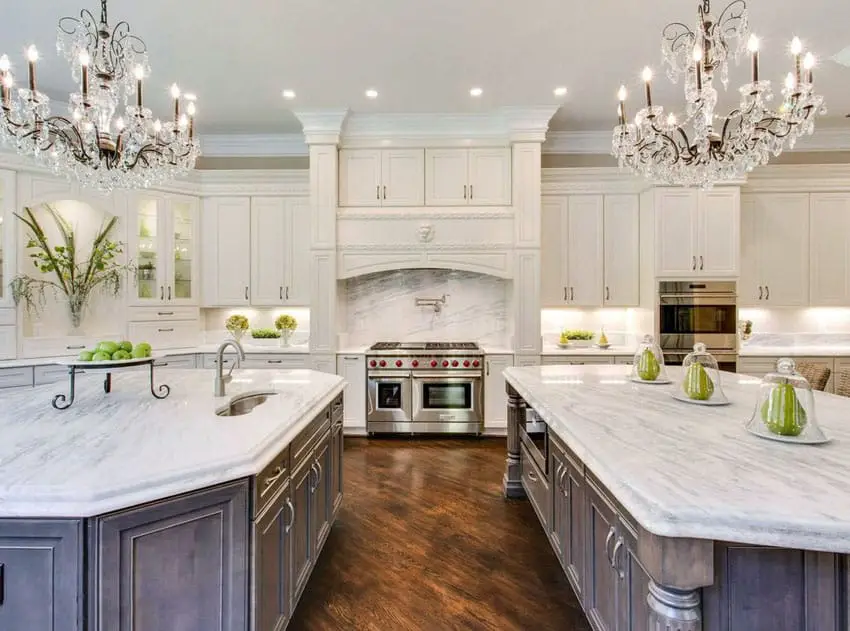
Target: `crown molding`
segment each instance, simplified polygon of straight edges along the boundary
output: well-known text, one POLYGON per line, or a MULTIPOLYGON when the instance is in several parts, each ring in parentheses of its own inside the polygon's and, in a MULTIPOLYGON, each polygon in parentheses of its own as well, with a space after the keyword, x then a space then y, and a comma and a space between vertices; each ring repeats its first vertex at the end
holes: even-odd
POLYGON ((591 167, 587 168, 542 168, 541 183, 541 195, 588 194, 638 194, 654 187, 653 183, 615 167, 591 167))
POLYGON ((339 144, 341 132, 349 113, 349 109, 327 110, 295 111, 293 113, 301 123, 306 144, 339 144))
POLYGON ((303 133, 290 133, 288 134, 214 134, 202 135, 200 139, 203 157, 272 157, 287 156, 302 157, 310 154, 303 133))
POLYGON ((270 195, 281 196, 309 196, 309 170, 220 170, 198 171, 194 172, 198 193, 204 196, 237 195, 266 196, 270 195))
POLYGON ((803 193, 846 192, 850 191, 850 164, 813 164, 811 165, 770 165, 757 169, 750 173, 746 184, 742 189, 742 193, 803 193))

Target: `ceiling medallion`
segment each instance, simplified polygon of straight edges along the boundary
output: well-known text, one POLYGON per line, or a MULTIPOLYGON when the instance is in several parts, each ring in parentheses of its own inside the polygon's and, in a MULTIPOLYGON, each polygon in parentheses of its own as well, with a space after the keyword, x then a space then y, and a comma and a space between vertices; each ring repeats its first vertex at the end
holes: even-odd
POLYGON ((49 98, 36 88, 36 66, 39 56, 34 45, 27 48, 28 86, 16 89, 9 57, 2 55, 0 62, 0 137, 20 153, 85 186, 108 192, 116 188, 143 188, 184 175, 193 168, 201 149, 195 134, 195 105, 193 96, 184 94, 185 112, 181 108, 181 92, 172 84, 173 118, 165 121, 155 119, 143 103, 143 81, 150 73, 146 44, 131 32, 127 22, 119 22, 114 28, 108 25, 106 0, 102 0, 99 23, 88 10, 82 10, 79 18, 65 17, 58 22, 57 52, 65 56, 71 66, 71 75, 81 90, 70 94, 67 116, 51 115, 49 98))
POLYGON ((757 167, 767 164, 771 154, 778 156, 786 146, 792 149, 798 137, 813 133, 815 116, 824 113, 823 97, 815 93, 813 85, 814 56, 808 51, 804 56, 802 43, 795 37, 790 45, 794 66, 785 78, 781 101, 776 109, 771 109, 773 94, 770 81, 759 79, 759 41, 749 30, 747 6, 744 0, 735 0, 716 18, 710 14, 710 0, 702 0, 695 31, 681 23, 669 23, 662 32, 662 50, 668 78, 676 84, 683 75, 686 106, 683 115, 665 112, 663 106, 653 105, 651 92, 652 72, 648 66, 643 72, 646 105, 637 112, 633 122, 627 122, 625 85, 619 89, 618 124, 614 127, 612 152, 621 166, 649 179, 663 184, 709 187, 715 183, 740 178, 757 167), (713 81, 718 77, 726 90, 730 60, 737 62, 747 50, 751 58, 751 81, 739 87, 740 99, 738 107, 725 115, 716 113, 718 94, 713 81))

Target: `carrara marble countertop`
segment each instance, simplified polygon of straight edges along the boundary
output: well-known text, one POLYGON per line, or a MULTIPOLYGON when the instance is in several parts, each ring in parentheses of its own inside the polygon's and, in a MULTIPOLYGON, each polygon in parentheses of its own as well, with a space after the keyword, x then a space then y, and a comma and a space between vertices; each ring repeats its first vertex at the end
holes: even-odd
POLYGON ((174 370, 157 373, 157 381, 171 386, 171 395, 162 401, 150 396, 148 373, 133 371, 113 374, 113 393, 104 395, 102 377, 83 377, 77 380, 76 402, 65 412, 51 407, 52 397, 68 386, 64 382, 0 393, 0 517, 89 517, 256 474, 344 389, 345 381, 339 376, 307 370, 235 370, 225 397, 213 397, 214 370, 174 370), (214 413, 238 394, 258 391, 278 392, 247 415, 221 418, 214 413))
POLYGON ((738 352, 739 357, 791 357, 798 356, 821 357, 850 356, 850 345, 786 345, 782 346, 760 345, 756 346, 742 345, 738 352))
MULTIPOLYGON (((506 379, 537 412, 645 529, 660 536, 721 540, 762 545, 846 553, 850 552, 850 398, 815 392, 816 410, 822 429, 833 441, 821 446, 791 445, 751 436, 744 427, 755 406, 759 379, 724 372, 723 388, 732 405, 711 407, 678 402, 669 395, 679 385, 643 385, 630 382, 628 366, 579 366, 545 366, 505 369, 506 379)), ((666 367, 675 384, 683 375, 680 367, 666 367)))

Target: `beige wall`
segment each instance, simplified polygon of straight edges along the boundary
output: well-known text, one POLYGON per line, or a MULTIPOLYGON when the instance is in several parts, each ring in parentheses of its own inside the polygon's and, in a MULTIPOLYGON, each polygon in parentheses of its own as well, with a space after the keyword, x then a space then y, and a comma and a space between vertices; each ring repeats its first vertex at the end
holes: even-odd
POLYGON ((199 157, 195 168, 201 170, 279 170, 288 169, 292 170, 309 169, 309 156, 279 156, 277 157, 199 157))

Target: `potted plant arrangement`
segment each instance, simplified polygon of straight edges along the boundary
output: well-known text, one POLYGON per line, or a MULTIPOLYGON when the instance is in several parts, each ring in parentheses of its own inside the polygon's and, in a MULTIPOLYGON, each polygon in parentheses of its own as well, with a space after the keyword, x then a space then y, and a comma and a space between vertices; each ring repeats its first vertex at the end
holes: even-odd
POLYGON ((26 247, 30 252, 28 256, 41 275, 36 277, 20 273, 12 279, 9 285, 15 304, 24 303, 28 311, 37 313, 47 307, 45 294, 49 291, 67 301, 72 327, 71 335, 81 335, 82 320, 92 297, 99 292, 116 298, 120 296, 122 278, 129 272, 135 272, 131 262, 122 263, 118 258, 123 252, 123 243, 111 240, 110 235, 118 220, 115 216, 103 222, 93 240, 88 258, 77 261, 78 245, 74 228, 53 206, 45 205, 46 210, 58 228, 62 241, 60 245, 50 245, 45 232, 31 208, 25 206, 23 215, 14 214, 29 230, 26 247))
POLYGON ((257 329, 252 329, 251 332, 252 342, 259 345, 276 345, 281 335, 277 329, 271 328, 259 328, 257 329))
POLYGON ((593 331, 583 330, 563 330, 560 335, 558 346, 561 348, 566 348, 570 346, 581 347, 587 347, 591 346, 594 335, 593 331))
POLYGON ((150 280, 155 280, 156 275, 154 263, 149 261, 138 264, 138 276, 139 280, 147 281, 150 280))
POLYGON ((749 340, 752 335, 752 330, 753 324, 751 320, 740 320, 739 325, 740 338, 743 342, 749 340))
POLYGON ((235 340, 239 341, 244 333, 249 329, 249 323, 248 318, 240 314, 234 314, 227 318, 225 322, 225 328, 235 340))
POLYGON ((287 347, 293 334, 297 327, 297 321, 293 316, 286 314, 281 314, 275 321, 275 328, 280 331, 280 342, 282 347, 287 347))

